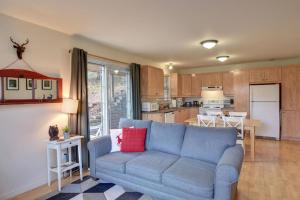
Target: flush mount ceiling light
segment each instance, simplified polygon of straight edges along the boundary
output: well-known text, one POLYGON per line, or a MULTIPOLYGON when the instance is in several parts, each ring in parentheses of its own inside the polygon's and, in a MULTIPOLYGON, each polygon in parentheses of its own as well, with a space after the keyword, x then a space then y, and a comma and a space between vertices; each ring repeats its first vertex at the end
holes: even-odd
POLYGON ((114 73, 117 74, 119 73, 119 70, 114 70, 114 73))
POLYGON ((220 56, 216 57, 217 60, 221 62, 224 62, 228 60, 229 58, 229 56, 220 56))
POLYGON ((168 68, 170 70, 174 69, 173 68, 173 64, 171 63, 169 63, 168 68))
POLYGON ((203 47, 207 49, 211 49, 215 47, 217 45, 218 41, 219 40, 207 40, 203 41, 200 43, 203 47))

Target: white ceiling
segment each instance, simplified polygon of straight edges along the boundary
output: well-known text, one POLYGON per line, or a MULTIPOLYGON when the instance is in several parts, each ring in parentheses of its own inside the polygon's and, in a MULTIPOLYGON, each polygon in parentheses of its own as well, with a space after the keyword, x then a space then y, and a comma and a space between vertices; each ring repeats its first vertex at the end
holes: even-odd
POLYGON ((228 55, 232 58, 226 63, 237 63, 262 60, 287 58, 300 56, 300 10, 300 0, 83 0, 0 0, 0 12, 4 14, 18 18, 60 31, 72 35, 80 35, 110 46, 137 54, 155 61, 163 63, 171 61, 179 67, 189 67, 213 65, 217 64, 215 57, 221 55, 228 55), (206 39, 216 39, 220 42, 215 49, 207 50, 199 46, 199 42, 206 39))

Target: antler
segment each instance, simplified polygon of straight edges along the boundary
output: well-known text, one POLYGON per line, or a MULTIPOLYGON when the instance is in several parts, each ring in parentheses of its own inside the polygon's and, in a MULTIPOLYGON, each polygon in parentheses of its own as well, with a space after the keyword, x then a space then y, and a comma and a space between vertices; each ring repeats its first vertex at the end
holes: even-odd
POLYGON ((26 39, 26 42, 21 45, 22 47, 29 43, 29 39, 26 39))
POLYGON ((19 44, 15 42, 12 38, 11 36, 10 38, 11 42, 16 45, 19 46, 19 44))

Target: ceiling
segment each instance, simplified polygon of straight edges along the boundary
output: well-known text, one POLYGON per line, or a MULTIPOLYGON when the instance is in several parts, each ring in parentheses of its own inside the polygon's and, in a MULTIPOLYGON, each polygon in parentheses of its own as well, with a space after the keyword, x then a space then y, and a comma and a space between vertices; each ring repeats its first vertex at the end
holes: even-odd
POLYGON ((136 54, 160 63, 172 62, 178 67, 198 67, 218 64, 215 57, 221 55, 227 55, 231 57, 226 64, 296 57, 300 56, 300 28, 299 24, 300 14, 299 10, 300 6, 300 0, 250 0, 246 1, 236 0, 106 0, 43 0, 0 0, 0 13, 18 18, 72 35, 80 35, 106 45, 136 54), (208 39, 216 39, 220 42, 214 49, 208 50, 201 47, 198 42, 208 39))

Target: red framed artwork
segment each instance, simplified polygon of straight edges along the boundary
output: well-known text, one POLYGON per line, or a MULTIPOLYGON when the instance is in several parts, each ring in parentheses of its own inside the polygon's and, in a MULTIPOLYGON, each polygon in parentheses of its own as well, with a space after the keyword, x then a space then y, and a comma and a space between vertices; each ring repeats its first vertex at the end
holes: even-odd
POLYGON ((48 103, 58 103, 62 102, 62 79, 60 78, 49 77, 39 73, 32 71, 20 69, 4 69, 0 71, 0 105, 19 104, 25 104, 48 103))

